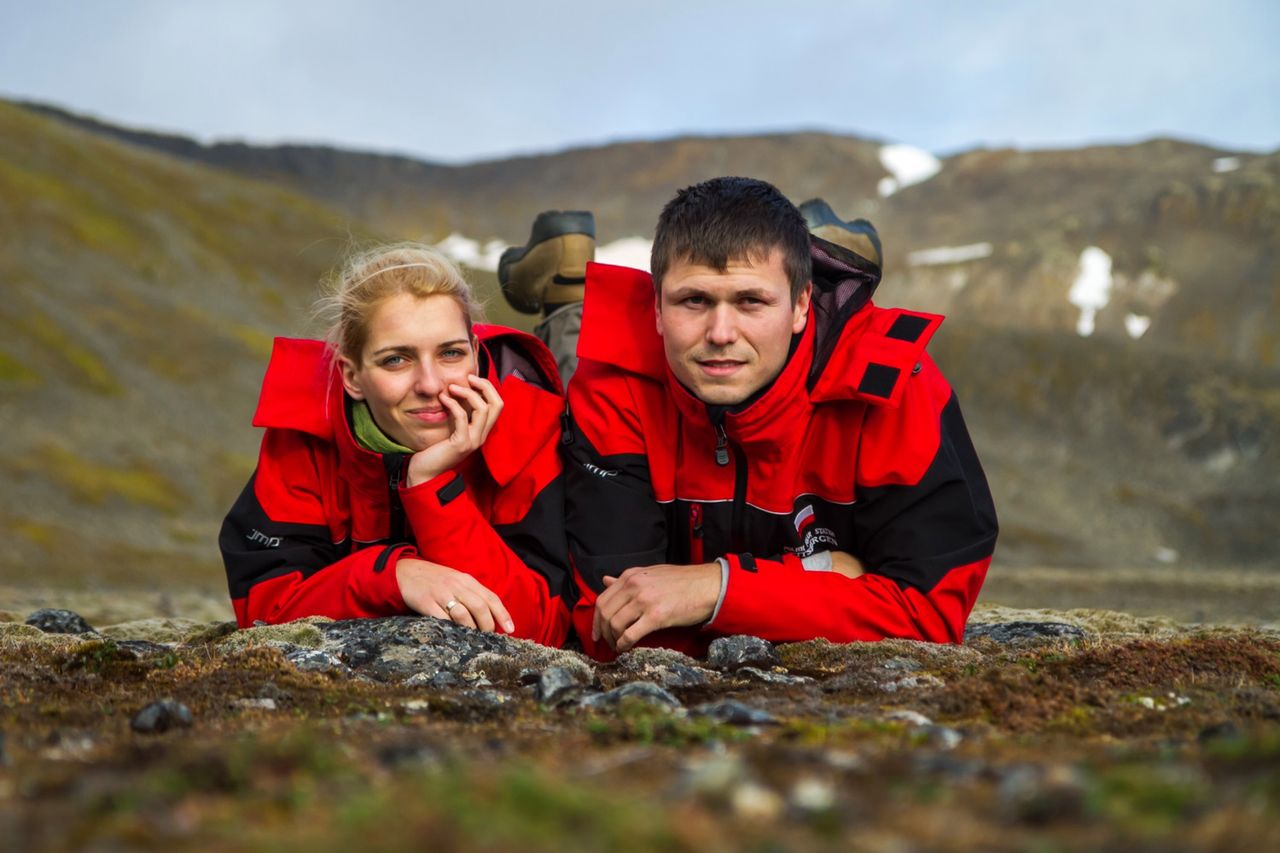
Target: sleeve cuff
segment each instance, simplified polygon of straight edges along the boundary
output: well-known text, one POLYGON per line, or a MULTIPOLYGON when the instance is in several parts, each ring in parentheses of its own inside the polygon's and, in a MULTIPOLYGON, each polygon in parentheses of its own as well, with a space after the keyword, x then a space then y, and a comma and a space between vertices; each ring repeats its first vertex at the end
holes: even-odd
POLYGON ((385 548, 368 571, 364 573, 357 591, 358 595, 368 610, 391 614, 404 612, 408 610, 399 588, 396 569, 398 561, 404 557, 417 557, 417 552, 412 545, 404 544, 385 548))

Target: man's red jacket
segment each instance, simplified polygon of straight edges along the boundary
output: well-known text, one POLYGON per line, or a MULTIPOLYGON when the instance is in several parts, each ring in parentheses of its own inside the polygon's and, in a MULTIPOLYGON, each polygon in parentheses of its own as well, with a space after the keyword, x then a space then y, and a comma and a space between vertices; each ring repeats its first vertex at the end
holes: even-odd
POLYGON ((253 423, 266 428, 256 471, 224 522, 219 538, 233 604, 240 626, 320 615, 337 619, 410 613, 399 591, 394 567, 401 556, 418 556, 471 574, 504 602, 515 624, 515 635, 558 647, 570 628, 565 593, 572 594, 563 526, 563 477, 557 450, 563 404, 554 358, 533 336, 500 327, 477 325, 474 330, 481 341, 480 371, 499 391, 505 407, 483 446, 456 469, 408 489, 402 485, 407 454, 372 453, 356 443, 351 430, 347 396, 323 342, 277 338, 253 423))
POLYGON ((874 306, 869 299, 880 279, 878 266, 815 238, 813 299, 809 320, 781 374, 764 393, 729 411, 704 405, 673 377, 654 326, 654 288, 647 272, 596 264, 588 267, 578 370, 568 390, 570 420, 566 433, 566 524, 579 595, 572 620, 588 654, 609 660, 613 651, 591 640, 592 614, 605 576, 616 576, 627 568, 662 563, 699 564, 725 556, 730 567, 719 610, 705 626, 657 631, 640 642, 701 655, 715 636, 747 633, 777 642, 823 637, 837 642, 895 637, 958 643, 990 563, 998 530, 993 502, 953 391, 924 349, 943 317, 874 306), (801 558, 820 550, 844 550, 859 559, 867 572, 859 578, 804 569, 801 558))

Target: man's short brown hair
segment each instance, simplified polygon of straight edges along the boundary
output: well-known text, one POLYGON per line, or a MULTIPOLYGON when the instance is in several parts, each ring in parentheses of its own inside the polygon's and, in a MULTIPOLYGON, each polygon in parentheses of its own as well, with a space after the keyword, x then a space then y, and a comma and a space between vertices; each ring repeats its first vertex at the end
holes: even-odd
POLYGON ((660 293, 662 279, 672 264, 681 261, 725 271, 729 262, 763 260, 774 248, 781 249, 793 305, 810 280, 812 273, 807 224, 799 211, 775 186, 761 180, 739 177, 720 177, 682 189, 664 208, 659 218, 651 255, 651 269, 656 290, 660 293))

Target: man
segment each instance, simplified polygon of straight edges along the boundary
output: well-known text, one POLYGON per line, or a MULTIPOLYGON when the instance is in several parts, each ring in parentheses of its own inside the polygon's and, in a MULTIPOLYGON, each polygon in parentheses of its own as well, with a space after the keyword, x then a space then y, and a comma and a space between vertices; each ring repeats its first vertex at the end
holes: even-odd
POLYGON ((953 392, 924 349, 942 317, 872 306, 880 266, 852 251, 809 235, 803 215, 770 184, 745 178, 719 178, 685 189, 661 212, 652 253, 652 274, 616 267, 589 265, 578 369, 569 387, 566 435, 567 534, 580 592, 573 619, 586 651, 601 660, 639 645, 666 646, 699 656, 715 636, 743 633, 783 642, 825 637, 836 642, 902 637, 957 643, 989 566, 997 532, 994 506, 953 392))

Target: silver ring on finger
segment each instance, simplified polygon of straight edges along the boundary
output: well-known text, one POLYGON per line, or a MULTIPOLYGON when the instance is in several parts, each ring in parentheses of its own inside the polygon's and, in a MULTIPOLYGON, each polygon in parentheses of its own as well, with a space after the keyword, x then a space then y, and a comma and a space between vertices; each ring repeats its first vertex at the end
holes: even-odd
POLYGON ((452 609, 457 606, 459 602, 455 599, 451 599, 445 604, 444 608, 447 613, 451 613, 452 609))

